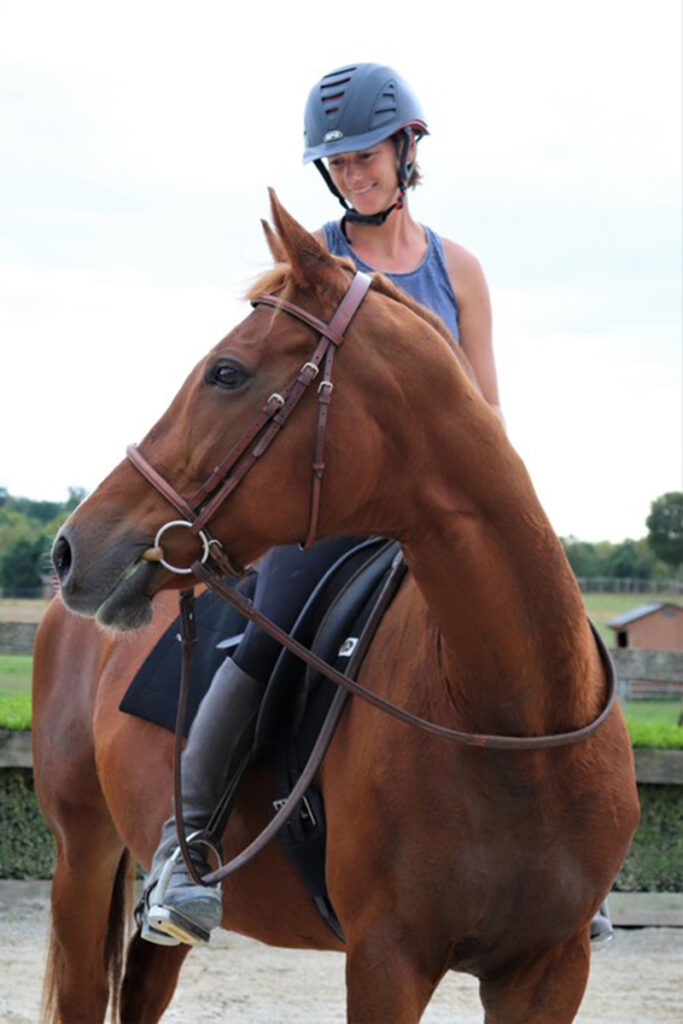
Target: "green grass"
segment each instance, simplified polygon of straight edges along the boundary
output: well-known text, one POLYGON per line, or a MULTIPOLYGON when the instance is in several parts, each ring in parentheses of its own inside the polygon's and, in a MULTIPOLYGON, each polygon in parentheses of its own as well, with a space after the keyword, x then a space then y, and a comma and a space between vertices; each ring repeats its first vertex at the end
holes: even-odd
POLYGON ((0 654, 0 689, 7 687, 30 690, 32 665, 32 657, 28 655, 22 655, 0 654))
POLYGON ((683 749, 683 728, 677 724, 683 708, 683 702, 679 700, 632 700, 627 702, 624 711, 627 726, 633 746, 664 749, 683 749))
POLYGON ((683 700, 667 700, 653 699, 651 700, 630 700, 625 703, 624 714, 627 721, 639 724, 657 722, 673 725, 677 725, 679 716, 683 710, 683 700))
POLYGON ((25 731, 31 729, 31 699, 30 694, 21 689, 1 688, 0 693, 0 728, 16 731, 25 731))
POLYGON ((627 719, 627 726, 632 746, 660 749, 672 749, 679 750, 683 749, 683 727, 663 722, 636 722, 627 719))
POLYGON ((28 655, 4 655, 0 656, 0 728, 20 731, 31 729, 31 679, 32 657, 28 655))

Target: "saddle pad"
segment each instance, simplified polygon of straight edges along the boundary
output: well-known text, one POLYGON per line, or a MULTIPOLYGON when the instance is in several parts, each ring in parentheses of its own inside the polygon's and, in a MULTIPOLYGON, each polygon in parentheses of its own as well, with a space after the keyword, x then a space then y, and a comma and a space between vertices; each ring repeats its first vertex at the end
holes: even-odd
MULTIPOLYGON (((181 648, 177 638, 180 630, 179 616, 170 625, 149 654, 128 688, 119 705, 120 710, 174 731, 181 670, 181 648)), ((236 610, 210 591, 206 591, 195 601, 195 616, 197 639, 192 661, 192 670, 184 732, 186 736, 199 706, 217 669, 240 639, 247 622, 236 610)), ((254 575, 237 583, 237 588, 248 597, 252 597, 256 579, 254 575)))

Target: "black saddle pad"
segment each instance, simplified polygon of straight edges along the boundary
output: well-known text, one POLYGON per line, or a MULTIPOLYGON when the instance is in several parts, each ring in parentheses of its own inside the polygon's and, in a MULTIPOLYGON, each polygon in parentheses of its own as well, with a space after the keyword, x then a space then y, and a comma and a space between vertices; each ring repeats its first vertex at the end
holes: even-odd
MULTIPOLYGON (((176 618, 161 637, 138 671, 119 705, 120 710, 174 731, 181 672, 181 649, 178 640, 181 619, 176 618)), ((205 591, 195 602, 195 614, 197 641, 193 655, 191 680, 184 731, 186 736, 200 704, 218 667, 240 640, 247 621, 230 605, 211 592, 205 591)), ((256 578, 255 574, 236 584, 237 588, 249 598, 253 596, 256 578)))

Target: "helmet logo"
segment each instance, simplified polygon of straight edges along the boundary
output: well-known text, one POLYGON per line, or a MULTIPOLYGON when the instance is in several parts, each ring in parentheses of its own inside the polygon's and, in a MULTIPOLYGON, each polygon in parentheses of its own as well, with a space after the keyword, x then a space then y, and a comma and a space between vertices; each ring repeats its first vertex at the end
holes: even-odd
POLYGON ((328 142, 336 141, 344 137, 344 133, 336 128, 335 130, 331 130, 325 133, 323 141, 328 142))

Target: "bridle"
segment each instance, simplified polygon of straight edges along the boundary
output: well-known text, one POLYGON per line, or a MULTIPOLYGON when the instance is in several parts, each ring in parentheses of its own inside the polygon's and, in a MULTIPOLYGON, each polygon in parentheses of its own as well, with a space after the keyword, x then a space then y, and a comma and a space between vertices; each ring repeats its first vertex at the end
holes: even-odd
MULTIPOLYGON (((258 415, 192 498, 186 499, 152 466, 135 445, 129 445, 126 450, 127 457, 140 473, 183 518, 166 522, 155 535, 154 547, 159 549, 162 536, 171 528, 186 527, 201 543, 201 565, 211 557, 222 574, 237 577, 244 575, 244 570, 235 564, 217 539, 212 537, 206 526, 282 430, 311 383, 320 377, 317 389, 318 414, 312 468, 312 482, 308 529, 303 547, 309 549, 317 538, 323 479, 325 470, 324 449, 327 419, 334 386, 332 378, 335 354, 342 344, 346 330, 366 295, 371 283, 370 276, 358 270, 330 321, 326 323, 299 306, 271 293, 252 300, 252 306, 265 305, 283 311, 312 328, 320 336, 315 351, 283 391, 271 395, 258 415)), ((168 571, 183 575, 192 573, 192 567, 175 567, 161 557, 159 561, 168 571)))

